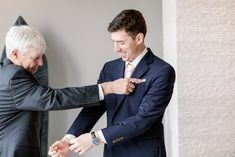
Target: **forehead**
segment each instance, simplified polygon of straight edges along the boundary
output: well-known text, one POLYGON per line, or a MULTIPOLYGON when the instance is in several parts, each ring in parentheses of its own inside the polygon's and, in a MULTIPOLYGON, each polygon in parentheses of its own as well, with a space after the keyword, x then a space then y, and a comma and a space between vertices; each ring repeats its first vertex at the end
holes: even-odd
POLYGON ((41 50, 33 48, 28 48, 28 50, 25 54, 30 57, 39 57, 43 55, 44 54, 41 50))
POLYGON ((130 37, 130 36, 126 31, 122 30, 120 31, 112 32, 111 35, 111 39, 114 41, 121 41, 126 40, 132 37, 130 37))

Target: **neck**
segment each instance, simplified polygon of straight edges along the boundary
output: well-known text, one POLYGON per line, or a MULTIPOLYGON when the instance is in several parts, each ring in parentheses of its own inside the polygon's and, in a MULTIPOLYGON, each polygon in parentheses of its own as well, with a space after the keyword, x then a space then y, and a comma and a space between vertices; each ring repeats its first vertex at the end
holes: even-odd
POLYGON ((142 53, 146 47, 144 44, 140 46, 140 53, 142 53))
POLYGON ((15 59, 10 58, 12 57, 7 58, 14 64, 16 65, 20 65, 18 61, 15 59))
POLYGON ((145 47, 145 45, 143 44, 139 46, 136 51, 138 52, 138 55, 142 53, 144 51, 145 47))
POLYGON ((144 44, 140 45, 140 46, 136 48, 136 52, 137 52, 135 56, 132 60, 132 61, 136 58, 144 51, 145 47, 145 45, 144 44))

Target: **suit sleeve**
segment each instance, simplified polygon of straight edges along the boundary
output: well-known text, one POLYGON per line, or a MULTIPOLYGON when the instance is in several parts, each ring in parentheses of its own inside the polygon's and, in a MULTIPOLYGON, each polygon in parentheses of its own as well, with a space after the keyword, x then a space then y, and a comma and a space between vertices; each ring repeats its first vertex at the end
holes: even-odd
POLYGON ((71 134, 77 137, 77 136, 81 136, 79 135, 90 132, 92 128, 93 128, 97 121, 98 121, 105 111, 105 106, 102 104, 103 100, 100 106, 96 106, 87 108, 83 108, 82 110, 77 117, 70 128, 67 132, 67 134, 71 134))
MULTIPOLYGON (((106 111, 105 102, 106 101, 101 101, 100 104, 100 106, 96 106, 87 108, 83 108, 82 110, 77 117, 70 128, 67 132, 67 134, 71 134, 75 136, 78 136, 85 133, 90 132, 92 128, 93 128, 96 123, 104 113, 106 111)), ((105 64, 100 74, 100 76, 98 80, 98 83, 100 83, 104 82, 103 76, 104 74, 105 64)))
POLYGON ((107 128, 101 129, 107 142, 107 144, 112 145, 120 143, 135 137, 144 133, 157 121, 161 121, 165 110, 169 102, 173 92, 173 88, 175 79, 175 73, 173 67, 168 66, 163 69, 157 74, 153 74, 152 78, 145 83, 149 83, 149 85, 146 93, 142 100, 142 101, 139 107, 136 115, 131 116, 124 120, 119 122, 112 126, 107 128))
POLYGON ((14 102, 17 108, 21 110, 40 111, 51 110, 58 110, 75 108, 82 107, 86 107, 90 106, 99 105, 98 85, 94 85, 82 87, 74 87, 59 89, 53 89, 49 87, 40 85, 37 82, 31 74, 24 70, 18 70, 9 81, 10 89, 14 102))

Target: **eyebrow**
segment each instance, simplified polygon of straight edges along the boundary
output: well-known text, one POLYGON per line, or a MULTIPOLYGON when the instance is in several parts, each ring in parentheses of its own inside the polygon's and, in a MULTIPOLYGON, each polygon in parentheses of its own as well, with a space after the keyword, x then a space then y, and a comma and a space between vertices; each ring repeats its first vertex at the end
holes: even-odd
POLYGON ((115 41, 111 39, 113 42, 118 42, 118 43, 122 42, 126 42, 123 40, 119 40, 115 41))

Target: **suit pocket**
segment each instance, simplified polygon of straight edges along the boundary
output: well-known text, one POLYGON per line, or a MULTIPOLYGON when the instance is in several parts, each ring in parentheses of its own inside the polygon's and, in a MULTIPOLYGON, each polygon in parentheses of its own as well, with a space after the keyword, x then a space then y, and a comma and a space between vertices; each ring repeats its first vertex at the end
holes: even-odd
POLYGON ((144 83, 137 84, 136 83, 135 88, 133 92, 132 94, 131 92, 131 96, 133 94, 134 95, 142 98, 146 92, 146 82, 142 82, 144 83))
POLYGON ((31 147, 19 147, 16 151, 15 157, 40 157, 40 153, 39 148, 31 147))

